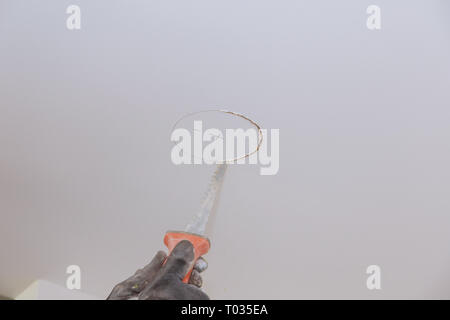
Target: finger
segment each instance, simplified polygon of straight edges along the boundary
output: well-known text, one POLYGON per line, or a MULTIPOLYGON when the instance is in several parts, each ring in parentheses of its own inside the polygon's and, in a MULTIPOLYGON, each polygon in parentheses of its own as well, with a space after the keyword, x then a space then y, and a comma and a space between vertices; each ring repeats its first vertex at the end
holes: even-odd
POLYGON ((194 254, 193 245, 187 240, 183 240, 178 243, 172 251, 163 267, 162 272, 174 274, 178 279, 182 280, 188 271, 193 265, 194 261, 194 254))
POLYGON ((145 266, 142 270, 138 270, 138 272, 141 271, 141 276, 145 278, 150 278, 155 275, 156 272, 160 269, 164 262, 167 257, 166 253, 163 251, 158 251, 150 263, 145 266))
POLYGON ((194 266, 194 270, 196 270, 201 273, 201 272, 205 271, 208 267, 208 264, 206 260, 202 257, 201 257, 195 262, 194 266))
POLYGON ((189 284, 195 285, 195 286, 200 288, 201 287, 203 282, 202 278, 200 274, 201 273, 194 269, 191 274, 190 278, 189 279, 189 284))
POLYGON ((158 251, 150 263, 143 268, 137 271, 134 276, 131 277, 130 280, 131 287, 134 292, 138 293, 144 289, 155 277, 158 272, 161 268, 167 256, 164 251, 158 251))
POLYGON ((150 263, 143 268, 136 271, 134 275, 123 281, 115 286, 110 294, 107 299, 110 300, 123 300, 132 298, 141 292, 148 284, 152 282, 162 265, 166 258, 166 254, 162 251, 158 251, 150 263))

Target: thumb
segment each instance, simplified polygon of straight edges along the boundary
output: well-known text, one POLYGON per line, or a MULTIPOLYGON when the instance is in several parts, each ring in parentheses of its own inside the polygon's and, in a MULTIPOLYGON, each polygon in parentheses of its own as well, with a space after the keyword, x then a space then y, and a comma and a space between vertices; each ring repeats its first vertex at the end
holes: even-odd
POLYGON ((168 257, 166 262, 162 270, 163 273, 170 273, 176 275, 176 277, 182 280, 186 274, 192 267, 194 263, 194 249, 192 244, 187 240, 182 240, 176 245, 168 257))

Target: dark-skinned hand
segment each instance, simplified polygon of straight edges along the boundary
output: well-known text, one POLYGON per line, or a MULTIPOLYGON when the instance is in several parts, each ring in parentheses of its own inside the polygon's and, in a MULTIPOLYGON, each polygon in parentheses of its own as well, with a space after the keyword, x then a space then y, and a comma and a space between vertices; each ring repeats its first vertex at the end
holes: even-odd
POLYGON ((192 245, 189 241, 185 240, 177 244, 168 258, 165 252, 159 251, 148 265, 143 268, 138 270, 134 275, 122 282, 116 285, 107 299, 110 300, 127 300, 131 299, 148 300, 205 300, 210 298, 199 288, 202 286, 202 279, 199 273, 207 269, 207 262, 201 257, 194 263, 194 254, 192 245), (182 280, 193 264, 194 268, 189 279, 189 283, 183 283, 182 280))

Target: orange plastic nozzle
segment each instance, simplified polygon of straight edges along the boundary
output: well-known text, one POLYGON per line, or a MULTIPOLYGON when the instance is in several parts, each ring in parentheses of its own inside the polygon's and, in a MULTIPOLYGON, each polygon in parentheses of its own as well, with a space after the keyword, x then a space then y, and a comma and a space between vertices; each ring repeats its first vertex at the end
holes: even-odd
MULTIPOLYGON (((194 264, 200 256, 205 254, 209 251, 210 247, 210 243, 209 239, 202 236, 196 234, 179 231, 168 231, 165 235, 164 239, 164 243, 167 247, 169 251, 168 256, 179 242, 183 240, 187 240, 191 242, 194 248, 194 264)), ((188 283, 191 274, 192 272, 193 264, 191 268, 183 279, 183 283, 188 283)))

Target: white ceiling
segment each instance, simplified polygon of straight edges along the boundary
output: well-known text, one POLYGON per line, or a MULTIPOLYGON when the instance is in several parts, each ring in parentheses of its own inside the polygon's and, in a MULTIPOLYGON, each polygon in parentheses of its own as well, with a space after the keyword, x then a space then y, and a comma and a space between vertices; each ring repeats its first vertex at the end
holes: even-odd
POLYGON ((170 160, 170 129, 173 121, 184 113, 217 106, 248 114, 267 128, 280 128, 280 170, 276 176, 260 176, 258 166, 232 166, 228 171, 211 239, 212 247, 206 258, 211 266, 204 276, 206 292, 213 298, 450 298, 450 196, 450 124, 450 42, 449 5, 447 1, 264 1, 233 0, 221 1, 36 1, 0 0, 0 295, 14 297, 37 277, 64 285, 67 265, 76 264, 82 268, 82 290, 104 298, 113 286, 149 261, 162 244, 165 230, 182 228, 198 206, 212 167, 174 166, 170 160), (372 3, 382 7, 382 30, 370 32, 366 27, 366 7, 372 3), (65 26, 67 5, 78 4, 82 11, 82 30, 69 32, 65 26), (367 265, 378 264, 382 271, 382 291, 368 291, 365 285, 367 265))

